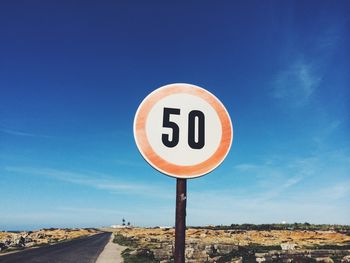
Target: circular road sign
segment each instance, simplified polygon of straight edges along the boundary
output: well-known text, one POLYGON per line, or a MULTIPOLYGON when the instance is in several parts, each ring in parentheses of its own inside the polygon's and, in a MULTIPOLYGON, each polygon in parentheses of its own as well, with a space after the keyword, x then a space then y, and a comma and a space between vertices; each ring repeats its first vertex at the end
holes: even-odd
POLYGON ((221 102, 212 94, 206 90, 195 85, 179 83, 167 85, 157 89, 148 95, 141 103, 136 113, 134 121, 134 135, 137 146, 142 155, 149 164, 159 171, 167 175, 178 178, 195 178, 206 174, 210 172, 220 165, 228 153, 231 146, 233 135, 233 130, 229 114, 221 102))

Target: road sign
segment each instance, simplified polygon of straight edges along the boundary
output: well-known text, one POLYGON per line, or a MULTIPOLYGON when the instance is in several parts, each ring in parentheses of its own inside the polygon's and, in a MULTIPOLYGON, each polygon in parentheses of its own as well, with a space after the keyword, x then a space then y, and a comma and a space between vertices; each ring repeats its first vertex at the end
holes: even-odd
POLYGON ((148 163, 156 169, 165 174, 173 177, 185 179, 190 178, 195 178, 209 173, 222 163, 228 153, 231 146, 233 135, 233 131, 231 121, 228 112, 220 101, 212 94, 206 90, 195 85, 179 83, 164 86, 150 93, 141 103, 136 113, 134 121, 134 135, 137 146, 143 156, 148 163))

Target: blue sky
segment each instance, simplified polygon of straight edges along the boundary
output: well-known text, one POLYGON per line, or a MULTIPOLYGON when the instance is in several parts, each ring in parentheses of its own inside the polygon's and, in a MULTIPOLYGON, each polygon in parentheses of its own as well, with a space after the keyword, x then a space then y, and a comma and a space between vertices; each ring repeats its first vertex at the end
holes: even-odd
POLYGON ((350 16, 350 1, 223 1, 219 3, 211 1, 170 2, 160 1, 8 1, 0 4, 0 186, 1 192, 0 229, 25 229, 47 227, 101 226, 120 223, 123 217, 132 224, 149 226, 174 224, 175 194, 175 180, 153 170, 142 158, 135 145, 132 132, 133 117, 139 104, 148 93, 163 85, 176 82, 191 83, 208 89, 224 103, 232 118, 235 134, 231 151, 223 164, 209 175, 188 181, 187 224, 193 225, 244 223, 300 222, 350 224, 350 124, 349 120, 350 16))

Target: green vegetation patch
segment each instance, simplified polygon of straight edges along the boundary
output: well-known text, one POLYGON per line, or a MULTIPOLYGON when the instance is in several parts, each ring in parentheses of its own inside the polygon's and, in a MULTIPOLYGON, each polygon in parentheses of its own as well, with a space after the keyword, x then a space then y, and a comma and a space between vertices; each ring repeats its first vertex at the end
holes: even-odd
POLYGON ((254 243, 247 246, 245 246, 245 248, 251 251, 253 251, 253 253, 261 253, 268 252, 274 250, 282 250, 282 249, 280 245, 268 245, 270 246, 265 245, 255 244, 254 243))
POLYGON ((319 230, 324 231, 331 230, 339 232, 346 234, 350 233, 350 225, 340 225, 318 224, 311 224, 306 222, 304 223, 282 224, 283 223, 277 224, 240 224, 222 225, 202 227, 193 227, 191 228, 218 230, 253 230, 260 231, 265 230, 263 231, 278 230, 309 230, 314 231, 319 230))
POLYGON ((153 252, 147 249, 142 249, 134 250, 127 248, 122 252, 122 256, 124 260, 124 263, 159 263, 159 261, 154 258, 154 256, 153 252))
POLYGON ((267 261, 265 262, 278 263, 290 262, 295 263, 315 263, 319 262, 315 259, 307 257, 300 257, 296 259, 289 259, 292 261, 286 261, 286 259, 282 259, 278 258, 279 259, 272 259, 271 261, 267 261))
POLYGON ((314 245, 305 247, 308 249, 319 250, 350 250, 350 244, 339 245, 335 244, 327 244, 323 245, 314 245))
POLYGON ((243 262, 243 263, 247 263, 256 262, 255 252, 256 253, 266 253, 273 250, 278 251, 276 250, 281 250, 281 246, 267 246, 256 244, 251 244, 247 246, 239 246, 237 250, 234 250, 227 254, 220 257, 216 262, 219 263, 223 263, 230 262, 235 258, 242 258, 243 262))
POLYGON ((114 237, 113 242, 123 246, 132 247, 137 247, 137 245, 138 245, 136 241, 135 241, 131 238, 129 238, 119 234, 115 234, 114 237))

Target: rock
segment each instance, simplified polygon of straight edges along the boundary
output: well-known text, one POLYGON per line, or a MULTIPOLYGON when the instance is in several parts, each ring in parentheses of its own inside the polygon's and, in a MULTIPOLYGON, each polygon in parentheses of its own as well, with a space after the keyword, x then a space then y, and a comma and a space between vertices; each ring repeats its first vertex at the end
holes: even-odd
POLYGON ((185 257, 188 259, 193 259, 194 253, 195 251, 193 247, 188 247, 190 248, 186 248, 185 253, 185 257))
POLYGON ((334 263, 334 261, 329 257, 324 257, 320 258, 316 258, 314 259, 318 262, 327 263, 334 263))
POLYGON ((350 263, 350 255, 346 255, 348 256, 344 256, 341 261, 343 263, 350 263))
POLYGON ((216 249, 218 254, 221 255, 225 255, 230 253, 234 250, 238 250, 238 247, 234 245, 233 245, 219 244, 221 245, 216 245, 216 249))
POLYGON ((208 253, 208 255, 212 253, 213 247, 212 245, 207 245, 207 247, 206 245, 204 249, 206 253, 207 255, 208 253))
POLYGON ((256 257, 256 262, 260 263, 261 262, 265 262, 266 261, 265 257, 258 257, 257 259, 256 257))
POLYGON ((10 239, 6 239, 4 242, 4 243, 6 246, 10 246, 12 242, 12 240, 10 239))
POLYGON ((37 233, 36 238, 37 239, 43 239, 47 236, 43 233, 37 233))
MULTIPOLYGON (((343 258, 343 263, 350 263, 350 259, 343 257, 348 254, 346 251, 335 249, 305 249, 305 245, 312 244, 316 247, 325 243, 336 244, 344 243, 350 241, 349 237, 343 234, 321 232, 316 234, 312 231, 291 231, 283 230, 259 231, 251 230, 247 231, 235 230, 217 230, 199 229, 188 229, 186 244, 186 263, 191 263, 206 262, 211 263, 218 262, 240 262, 240 258, 236 258, 232 259, 232 256, 242 256, 243 260, 247 259, 259 262, 313 262, 317 257, 320 262, 332 262, 331 257, 343 258), (273 250, 260 250, 259 246, 272 246, 273 250), (282 250, 274 247, 281 244, 282 250), (257 243, 257 250, 253 249, 257 243), (264 251, 264 253, 256 253, 264 251)), ((120 230, 121 234, 133 239, 137 240, 139 248, 146 248, 152 251, 156 259, 160 262, 171 262, 174 248, 174 229, 165 230, 161 229, 139 229, 129 230, 120 230)))
POLYGON ((17 238, 13 241, 15 242, 13 242, 16 247, 25 247, 25 238, 21 236, 17 238))
POLYGON ((23 242, 28 243, 29 243, 33 241, 33 239, 29 237, 25 237, 25 241, 23 242))
POLYGON ((0 243, 0 252, 8 248, 5 244, 6 243, 0 243))
POLYGON ((136 253, 137 256, 146 257, 144 258, 154 259, 154 254, 151 250, 147 249, 138 249, 136 253))
POLYGON ((220 244, 217 244, 213 245, 205 246, 205 251, 209 256, 213 258, 213 257, 226 255, 230 253, 235 250, 238 250, 238 247, 234 245, 220 244))
POLYGON ((220 257, 219 256, 211 258, 212 259, 208 262, 212 262, 215 263, 220 260, 220 257))
POLYGON ((171 258, 173 254, 172 247, 171 245, 164 245, 158 249, 154 249, 152 250, 155 258, 160 261, 165 260, 169 260, 169 258, 171 258))
POLYGON ((37 244, 34 242, 29 242, 24 245, 27 247, 31 247, 37 244))
POLYGON ((296 244, 288 243, 284 243, 280 244, 282 250, 295 250, 295 249, 297 245, 296 244))

